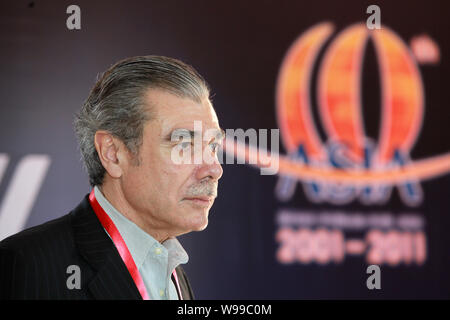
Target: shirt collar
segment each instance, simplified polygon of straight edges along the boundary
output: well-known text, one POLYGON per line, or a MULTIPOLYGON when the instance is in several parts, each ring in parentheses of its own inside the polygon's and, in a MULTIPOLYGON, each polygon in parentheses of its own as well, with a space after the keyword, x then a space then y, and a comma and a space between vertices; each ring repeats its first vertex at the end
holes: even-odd
POLYGON ((168 239, 161 244, 155 239, 118 211, 104 196, 98 187, 94 187, 95 196, 98 202, 111 219, 116 226, 125 242, 136 265, 139 270, 149 254, 153 254, 157 248, 160 248, 160 254, 168 256, 168 273, 171 273, 174 268, 180 264, 188 263, 188 255, 180 243, 176 238, 172 238, 168 239))

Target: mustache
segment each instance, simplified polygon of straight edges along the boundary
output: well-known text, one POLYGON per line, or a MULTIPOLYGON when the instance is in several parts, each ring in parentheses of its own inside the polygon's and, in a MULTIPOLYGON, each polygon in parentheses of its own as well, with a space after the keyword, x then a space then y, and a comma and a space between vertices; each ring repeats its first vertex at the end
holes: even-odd
POLYGON ((218 186, 217 182, 205 181, 204 181, 197 184, 191 185, 188 189, 186 193, 186 197, 207 196, 216 198, 217 196, 217 190, 218 186))

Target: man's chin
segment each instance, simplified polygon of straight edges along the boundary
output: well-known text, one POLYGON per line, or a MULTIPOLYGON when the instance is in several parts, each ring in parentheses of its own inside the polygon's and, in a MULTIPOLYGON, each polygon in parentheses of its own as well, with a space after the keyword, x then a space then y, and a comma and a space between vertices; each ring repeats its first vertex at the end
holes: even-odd
POLYGON ((208 223, 209 207, 199 207, 190 205, 190 207, 184 208, 178 215, 183 217, 181 221, 182 225, 178 225, 188 232, 195 231, 202 231, 207 228, 208 223))
POLYGON ((206 222, 206 223, 201 226, 200 226, 193 231, 202 231, 206 229, 208 224, 208 222, 206 222))
POLYGON ((192 231, 202 231, 207 228, 208 222, 208 212, 202 212, 191 222, 193 222, 191 228, 192 231))

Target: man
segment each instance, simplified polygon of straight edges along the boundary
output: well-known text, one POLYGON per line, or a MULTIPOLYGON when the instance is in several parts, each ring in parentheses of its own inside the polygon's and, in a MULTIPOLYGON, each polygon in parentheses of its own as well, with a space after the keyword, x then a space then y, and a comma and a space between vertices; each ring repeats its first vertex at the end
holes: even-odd
POLYGON ((188 262, 188 255, 175 237, 189 232, 203 230, 208 225, 208 213, 217 194, 217 188, 222 172, 216 153, 223 137, 216 114, 210 101, 207 84, 193 68, 177 60, 159 56, 142 56, 122 60, 105 72, 95 85, 75 120, 75 130, 92 189, 75 209, 63 217, 23 231, 0 242, 0 298, 5 299, 194 299, 187 277, 180 265, 188 262), (184 160, 196 158, 199 150, 214 161, 178 161, 181 155, 184 160), (195 123, 200 123, 202 130, 216 133, 205 140, 195 123), (200 134, 200 147, 192 144, 200 134))

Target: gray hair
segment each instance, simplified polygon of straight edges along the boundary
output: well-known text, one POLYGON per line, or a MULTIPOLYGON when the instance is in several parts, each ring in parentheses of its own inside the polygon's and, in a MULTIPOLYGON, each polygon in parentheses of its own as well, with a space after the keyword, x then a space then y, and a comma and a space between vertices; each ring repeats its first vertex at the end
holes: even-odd
POLYGON ((193 67, 173 58, 151 55, 132 57, 119 61, 102 74, 95 84, 80 111, 75 117, 74 126, 84 166, 88 173, 91 186, 102 185, 105 173, 106 172, 100 160, 95 147, 94 140, 95 133, 99 130, 105 130, 121 140, 131 153, 137 157, 142 143, 144 124, 152 118, 152 113, 144 99, 146 91, 151 88, 163 89, 178 96, 190 98, 197 102, 209 97, 209 88, 205 80, 197 73, 193 67))

